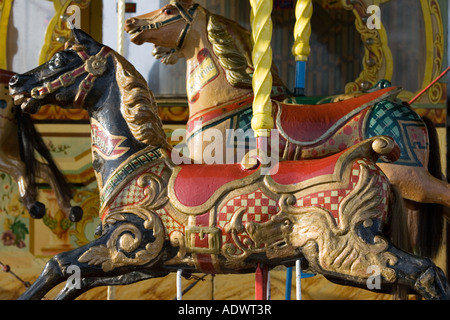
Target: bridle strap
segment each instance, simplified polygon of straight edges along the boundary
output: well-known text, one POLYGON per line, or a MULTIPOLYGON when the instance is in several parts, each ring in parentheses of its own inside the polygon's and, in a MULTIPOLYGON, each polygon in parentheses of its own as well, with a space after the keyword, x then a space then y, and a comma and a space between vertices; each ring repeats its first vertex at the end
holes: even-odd
POLYGON ((190 9, 186 11, 186 10, 181 4, 177 2, 171 3, 177 8, 180 14, 172 18, 165 21, 159 22, 149 23, 141 27, 142 30, 156 30, 164 26, 177 22, 181 20, 185 20, 187 24, 186 25, 181 32, 178 39, 177 45, 177 49, 181 49, 184 43, 185 38, 192 23, 194 14, 197 9, 199 5, 195 3, 190 9))
POLYGON ((110 48, 105 46, 94 56, 89 56, 84 50, 76 51, 80 58, 83 60, 84 64, 74 70, 64 73, 55 80, 45 83, 45 85, 40 87, 36 87, 31 90, 31 97, 38 100, 42 99, 47 95, 57 90, 62 87, 67 87, 73 84, 77 78, 86 73, 89 73, 81 82, 74 101, 74 106, 77 108, 81 108, 86 97, 92 88, 95 80, 105 72, 106 68, 106 59, 112 50, 110 48))

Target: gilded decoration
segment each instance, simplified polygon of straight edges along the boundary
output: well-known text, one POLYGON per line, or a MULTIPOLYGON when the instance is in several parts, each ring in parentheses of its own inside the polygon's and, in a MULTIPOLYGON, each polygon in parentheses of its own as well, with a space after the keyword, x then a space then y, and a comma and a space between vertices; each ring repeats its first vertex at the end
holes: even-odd
MULTIPOLYGON (((368 17, 367 8, 371 5, 379 5, 382 13, 384 3, 392 0, 342 0, 342 6, 348 10, 352 10, 355 15, 355 24, 356 28, 361 35, 365 50, 363 65, 363 70, 358 78, 353 82, 347 84, 345 90, 347 93, 369 88, 373 86, 381 79, 391 80, 394 68, 391 48, 389 46, 389 32, 381 22, 381 28, 369 30, 366 23, 368 17)), ((434 0, 420 0, 425 30, 424 30, 426 45, 426 59, 423 61, 425 70, 423 74, 418 76, 423 78, 421 88, 417 92, 413 92, 405 90, 399 94, 399 98, 409 101, 434 80, 441 72, 444 55, 444 32, 441 11, 438 1, 434 0)), ((418 100, 418 103, 433 104, 437 104, 441 102, 443 98, 445 90, 445 85, 438 82, 432 86, 428 92, 418 100)))
POLYGON ((7 59, 7 47, 8 36, 7 38, 9 19, 12 5, 14 0, 0 0, 0 69, 8 70, 7 59))

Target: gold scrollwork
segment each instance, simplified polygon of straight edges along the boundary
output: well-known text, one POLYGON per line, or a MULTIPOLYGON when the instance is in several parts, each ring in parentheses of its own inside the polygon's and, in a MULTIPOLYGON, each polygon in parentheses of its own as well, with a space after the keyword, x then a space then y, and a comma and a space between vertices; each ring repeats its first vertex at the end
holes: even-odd
POLYGON ((345 88, 345 92, 348 93, 368 89, 376 84, 381 79, 391 80, 392 76, 393 65, 392 54, 388 45, 388 39, 385 28, 382 24, 379 30, 375 29, 371 30, 366 26, 365 19, 367 15, 367 5, 364 0, 354 1, 346 0, 342 0, 342 6, 347 10, 352 10, 355 16, 355 26, 361 37, 365 50, 363 61, 363 70, 357 79, 353 82, 348 83, 345 88), (380 78, 380 74, 384 75, 380 78))
POLYGON ((104 219, 103 224, 116 225, 106 244, 92 247, 88 250, 79 258, 79 262, 102 266, 102 269, 106 272, 122 266, 141 265, 149 263, 158 256, 163 247, 165 239, 165 231, 164 226, 159 216, 155 211, 163 206, 167 201, 167 196, 163 190, 161 178, 151 173, 144 173, 137 180, 138 185, 145 190, 146 199, 137 206, 129 206, 116 208, 111 210, 104 219), (154 241, 144 244, 141 228, 127 221, 127 214, 131 214, 143 220, 142 226, 146 230, 152 230, 154 241), (140 248, 144 245, 144 249, 140 248))
POLYGON ((112 232, 106 244, 90 247, 84 254, 79 257, 78 261, 82 263, 87 263, 91 265, 101 265, 103 271, 107 272, 123 266, 142 265, 149 263, 157 257, 163 248, 164 242, 164 227, 158 215, 151 210, 147 210, 141 207, 127 208, 108 215, 108 224, 114 224, 120 221, 124 222, 116 227, 112 232), (143 235, 141 229, 135 225, 129 222, 125 222, 126 218, 125 214, 134 214, 140 217, 145 217, 143 227, 147 230, 152 230, 154 241, 143 244, 143 235), (140 248, 144 245, 143 249, 140 248))
POLYGON ((380 194, 377 182, 378 176, 369 174, 369 169, 364 165, 360 165, 360 177, 358 183, 350 194, 341 201, 339 208, 339 226, 329 212, 321 208, 314 208, 296 207, 292 205, 293 201, 280 201, 281 211, 289 214, 294 218, 293 229, 285 241, 295 247, 303 246, 302 253, 306 256, 312 267, 319 271, 323 270, 345 274, 357 275, 364 279, 368 277, 367 271, 369 267, 375 265, 380 268, 382 276, 389 282, 396 281, 396 272, 390 267, 397 263, 397 257, 388 251, 388 242, 380 236, 375 236, 372 243, 367 243, 357 233, 358 224, 368 228, 373 225, 372 220, 378 218, 378 209, 383 197, 380 194))
MULTIPOLYGON (((348 83, 345 88, 345 92, 349 93, 362 90, 367 89, 376 84, 379 80, 384 79, 391 81, 394 68, 392 54, 388 44, 388 31, 382 24, 380 29, 375 29, 371 30, 366 26, 365 21, 367 18, 367 7, 371 4, 379 5, 391 0, 341 0, 342 7, 348 10, 352 10, 355 16, 355 25, 357 30, 360 34, 365 50, 363 65, 363 70, 357 79, 353 82, 348 83)), ((426 57, 424 63, 425 69, 423 75, 417 75, 423 78, 421 88, 415 92, 404 90, 397 97, 408 101, 414 97, 437 77, 441 71, 444 54, 444 31, 440 6, 437 0, 420 0, 423 16, 425 29, 424 33, 426 38, 426 57)), ((444 84, 438 82, 431 87, 427 94, 422 96, 418 101, 420 103, 426 103, 437 104, 441 101, 445 91, 444 84)))

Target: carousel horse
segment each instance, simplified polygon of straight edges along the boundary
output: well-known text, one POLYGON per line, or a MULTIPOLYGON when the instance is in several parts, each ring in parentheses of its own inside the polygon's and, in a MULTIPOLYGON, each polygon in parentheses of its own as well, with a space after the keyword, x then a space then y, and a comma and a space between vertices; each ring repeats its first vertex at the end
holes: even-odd
POLYGON ((70 202, 72 198, 72 191, 64 177, 55 164, 49 151, 35 127, 29 115, 22 112, 22 110, 14 105, 8 91, 8 84, 14 73, 4 70, 0 70, 0 127, 1 131, 0 140, 0 171, 7 173, 18 183, 20 197, 22 202, 32 218, 41 218, 45 215, 46 211, 45 205, 37 200, 37 191, 36 178, 39 178, 49 183, 50 187, 54 190, 60 208, 67 218, 74 222, 79 221, 82 216, 82 208, 77 206, 72 207, 70 202), (35 156, 36 151, 46 162, 40 162, 35 156))
POLYGON ((72 299, 95 286, 127 284, 146 279, 163 276, 181 269, 185 278, 195 273, 222 274, 255 272, 257 264, 265 264, 269 269, 279 265, 292 265, 299 257, 305 257, 309 269, 341 284, 365 287, 375 268, 379 270, 380 290, 388 290, 397 285, 407 286, 427 299, 450 299, 450 292, 445 275, 432 261, 403 251, 386 238, 385 234, 399 230, 402 201, 396 201, 398 195, 376 163, 379 157, 391 162, 399 157, 399 148, 389 137, 383 136, 367 139, 340 152, 321 159, 283 161, 275 168, 268 168, 272 174, 261 175, 265 154, 256 152, 248 154, 240 164, 174 164, 154 98, 145 80, 129 62, 113 50, 97 42, 81 30, 73 29, 75 40, 46 63, 24 74, 14 76, 10 82, 10 93, 25 112, 37 112, 41 104, 54 103, 64 108, 86 108, 90 116, 93 162, 100 193, 100 215, 102 222, 102 234, 90 243, 71 251, 61 253, 50 259, 39 277, 20 299, 40 299, 57 284, 70 278, 75 265, 80 269, 79 287, 67 284, 58 295, 57 299, 72 299))
MULTIPOLYGON (((378 163, 392 184, 398 187, 409 208, 433 208, 428 215, 421 215, 425 220, 420 226, 419 236, 426 235, 426 239, 417 243, 419 252, 425 252, 431 257, 436 254, 442 239, 442 211, 436 210, 441 205, 450 207, 450 185, 443 181, 440 169, 436 168, 439 148, 431 136, 435 126, 429 121, 423 119, 408 106, 398 102, 394 99, 401 88, 385 87, 372 92, 355 94, 342 101, 310 105, 282 103, 274 97, 281 86, 275 86, 272 93, 274 126, 279 131, 280 157, 284 159, 309 159, 323 157, 337 152, 370 137, 382 135, 392 136, 401 148, 400 160, 394 163, 378 163)), ((234 150, 236 162, 244 153, 238 151, 242 144, 227 133, 227 130, 240 128, 249 133, 244 137, 255 142, 251 129, 253 93, 249 71, 249 35, 223 17, 214 14, 190 0, 174 2, 156 11, 126 20, 125 29, 131 36, 131 42, 140 45, 147 42, 155 44, 156 48, 155 54, 170 63, 182 56, 187 60, 187 94, 190 112, 186 136, 191 158, 201 163, 212 137, 217 138, 211 130, 221 131, 225 150, 219 150, 224 157, 234 150)), ((281 88, 279 94, 284 96, 285 92, 281 88)), ((228 158, 223 159, 229 163, 228 158)))

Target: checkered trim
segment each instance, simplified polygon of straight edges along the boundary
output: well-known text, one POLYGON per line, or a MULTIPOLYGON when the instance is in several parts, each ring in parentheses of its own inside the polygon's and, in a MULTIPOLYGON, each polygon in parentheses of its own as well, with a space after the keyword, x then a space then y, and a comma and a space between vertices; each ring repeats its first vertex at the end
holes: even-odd
MULTIPOLYGON (((336 224, 339 225, 339 207, 343 199, 352 192, 359 180, 361 171, 361 165, 365 165, 369 170, 370 174, 378 176, 377 185, 383 199, 378 208, 380 214, 379 218, 383 221, 387 219, 388 206, 387 202, 388 196, 388 182, 386 177, 379 168, 369 161, 361 158, 353 163, 348 186, 344 188, 312 193, 301 198, 297 199, 296 207, 319 207, 329 211, 336 220, 336 224)), ((238 250, 233 254, 238 255, 242 253, 240 249, 235 244, 230 234, 225 232, 224 228, 238 209, 244 207, 247 209, 242 218, 243 225, 249 221, 253 221, 257 223, 264 223, 280 211, 276 201, 270 198, 259 189, 254 192, 231 199, 219 210, 217 221, 217 225, 222 231, 222 244, 227 243, 231 243, 238 250)), ((241 242, 250 237, 245 231, 238 235, 241 242)))
POLYGON ((417 166, 422 166, 422 165, 416 154, 415 149, 427 150, 427 134, 425 124, 418 114, 406 106, 388 101, 384 101, 376 104, 369 116, 368 126, 366 136, 371 137, 382 135, 386 135, 392 137, 400 147, 400 158, 394 163, 398 165, 417 166))
MULTIPOLYGON (((233 242, 231 235, 226 233, 223 229, 227 223, 229 223, 234 213, 240 208, 244 207, 248 210, 243 214, 242 219, 243 224, 250 221, 253 221, 257 223, 263 223, 269 220, 275 214, 280 210, 276 201, 270 198, 259 189, 254 192, 237 197, 230 200, 219 210, 217 221, 217 225, 222 231, 222 243, 233 242)), ((249 237, 247 233, 244 232, 239 235, 241 241, 249 237)), ((239 252, 235 253, 239 255, 239 252)))
POLYGON ((165 236, 167 241, 168 239, 169 241, 170 235, 171 233, 175 231, 179 231, 183 233, 184 235, 184 226, 171 217, 169 212, 165 209, 164 208, 156 211, 156 212, 159 216, 165 228, 166 232, 165 236))
POLYGON ((386 203, 388 188, 387 180, 378 167, 374 166, 373 163, 363 159, 362 159, 355 162, 352 168, 349 184, 347 188, 343 189, 338 189, 315 193, 308 195, 297 200, 296 206, 301 207, 319 207, 328 210, 336 220, 336 223, 339 224, 339 208, 340 204, 345 197, 352 192, 359 180, 360 172, 360 165, 364 165, 368 167, 369 171, 379 177, 376 183, 382 193, 383 193, 382 202, 379 209, 383 212, 383 219, 386 212, 387 212, 386 203))
MULTIPOLYGON (((142 188, 137 184, 138 176, 127 185, 123 189, 116 197, 109 207, 110 209, 125 206, 133 205, 138 203, 145 199, 144 189, 146 188, 142 188)), ((164 168, 164 163, 160 163, 152 166, 142 174, 149 173, 149 172, 154 174, 160 176, 164 168)))

